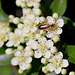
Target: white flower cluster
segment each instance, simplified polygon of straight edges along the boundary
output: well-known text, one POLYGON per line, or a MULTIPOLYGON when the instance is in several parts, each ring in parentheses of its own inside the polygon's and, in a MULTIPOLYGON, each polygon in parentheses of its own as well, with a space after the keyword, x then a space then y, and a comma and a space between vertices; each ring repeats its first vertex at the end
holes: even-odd
POLYGON ((9 23, 5 22, 0 22, 0 46, 1 48, 8 39, 8 34, 11 30, 9 26, 9 23))
POLYGON ((17 6, 21 6, 23 9, 22 8, 23 16, 19 18, 17 17, 12 16, 14 15, 9 15, 9 22, 12 23, 13 23, 18 26, 17 27, 14 31, 15 32, 10 32, 8 33, 8 37, 9 41, 6 44, 7 47, 11 47, 13 46, 18 48, 13 50, 14 49, 10 48, 6 49, 6 54, 10 55, 13 54, 14 56, 11 61, 11 64, 15 66, 19 65, 19 69, 20 68, 18 72, 21 73, 25 70, 31 68, 32 57, 34 56, 34 58, 41 58, 41 63, 45 65, 46 66, 42 67, 42 71, 45 73, 48 73, 48 71, 53 72, 51 71, 55 71, 56 74, 59 74, 61 71, 61 69, 68 66, 68 61, 65 59, 63 59, 63 55, 62 52, 58 52, 57 48, 54 45, 54 43, 58 42, 60 39, 60 35, 62 32, 62 28, 60 27, 63 27, 64 23, 63 19, 59 18, 57 13, 54 13, 53 16, 47 16, 46 18, 42 16, 40 17, 39 17, 41 14, 41 10, 39 9, 40 3, 41 0, 16 0, 16 4, 17 6), (26 44, 26 46, 23 45, 23 46, 20 44, 26 44), (32 9, 31 9, 27 7, 32 7, 32 9))

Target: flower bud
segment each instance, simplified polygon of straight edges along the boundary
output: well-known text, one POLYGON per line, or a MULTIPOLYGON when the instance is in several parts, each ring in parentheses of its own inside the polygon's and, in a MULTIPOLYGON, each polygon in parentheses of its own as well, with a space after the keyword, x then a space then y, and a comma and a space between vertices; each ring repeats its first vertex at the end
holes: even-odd
POLYGON ((61 72, 62 75, 66 75, 67 74, 67 70, 66 69, 62 69, 61 72))
POLYGON ((12 30, 9 26, 7 29, 6 29, 7 34, 8 33, 12 30))
POLYGON ((73 71, 72 71, 68 74, 71 75, 75 75, 75 72, 73 71))
POLYGON ((13 54, 13 50, 11 48, 7 48, 9 49, 5 49, 7 50, 5 51, 7 55, 9 55, 13 54))
POLYGON ((40 34, 36 34, 35 38, 38 39, 40 38, 40 34))
POLYGON ((27 69, 30 69, 31 67, 31 63, 30 65, 29 63, 25 65, 26 70, 27 69))
POLYGON ((21 5, 22 9, 23 8, 26 6, 25 3, 22 2, 21 5))
POLYGON ((20 0, 16 0, 16 4, 17 6, 21 6, 21 2, 23 1, 20 0))
POLYGON ((39 18, 41 22, 44 22, 45 20, 45 18, 43 17, 41 17, 39 18))
POLYGON ((33 51, 29 51, 27 52, 28 56, 33 56, 34 54, 34 52, 33 51))
POLYGON ((60 40, 59 35, 53 35, 52 40, 56 43, 60 40))
POLYGON ((58 15, 59 14, 55 13, 53 14, 53 18, 58 19, 58 15))
POLYGON ((49 72, 46 68, 46 66, 42 67, 42 72, 43 72, 47 74, 49 72))
POLYGON ((40 34, 43 34, 43 30, 40 30, 40 34))
POLYGON ((18 28, 21 29, 23 29, 24 25, 20 23, 19 25, 18 23, 18 28))
POLYGON ((46 64, 47 64, 48 61, 47 58, 42 58, 41 61, 41 63, 46 64))
POLYGON ((23 70, 19 69, 18 72, 20 74, 24 73, 23 72, 23 70))
POLYGON ((25 39, 23 38, 21 38, 20 41, 21 43, 25 43, 25 39))
POLYGON ((58 53, 57 52, 57 48, 54 46, 52 46, 50 50, 52 54, 58 53))
POLYGON ((9 22, 12 23, 14 18, 14 16, 13 15, 9 15, 9 22))
POLYGON ((20 19, 17 17, 13 19, 13 23, 15 24, 19 24, 20 23, 20 19))
POLYGON ((25 48, 23 46, 19 45, 17 49, 19 50, 23 50, 25 48))

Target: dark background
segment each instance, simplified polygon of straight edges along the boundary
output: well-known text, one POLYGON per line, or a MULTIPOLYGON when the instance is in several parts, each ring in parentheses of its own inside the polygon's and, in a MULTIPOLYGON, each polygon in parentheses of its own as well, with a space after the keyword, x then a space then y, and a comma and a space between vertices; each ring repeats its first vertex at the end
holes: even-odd
MULTIPOLYGON (((14 14, 16 17, 16 11, 17 13, 19 11, 20 13, 20 10, 15 10, 17 9, 21 9, 17 7, 15 3, 15 0, 1 0, 2 2, 2 7, 5 12, 5 13, 10 14, 14 14)), ((64 15, 65 16, 70 18, 71 20, 75 21, 75 4, 74 0, 67 0, 67 9, 64 15)), ((19 15, 17 15, 18 16, 22 15, 19 13, 19 15)), ((42 0, 42 1, 43 1, 44 0, 42 0)))

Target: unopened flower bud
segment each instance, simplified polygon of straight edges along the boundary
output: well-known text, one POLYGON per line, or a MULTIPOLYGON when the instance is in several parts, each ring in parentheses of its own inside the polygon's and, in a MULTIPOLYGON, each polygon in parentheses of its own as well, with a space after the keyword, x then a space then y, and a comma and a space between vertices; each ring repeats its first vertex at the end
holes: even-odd
POLYGON ((45 68, 47 67, 46 66, 42 67, 42 73, 43 71, 46 75, 49 71, 45 68))
POLYGON ((21 6, 21 2, 23 1, 20 0, 16 0, 16 4, 17 6, 21 6))
POLYGON ((13 23, 15 24, 19 24, 20 23, 20 19, 17 17, 13 19, 13 23))
POLYGON ((60 40, 59 35, 53 35, 52 40, 56 43, 60 40))
POLYGON ((50 50, 52 54, 58 53, 57 52, 57 48, 54 46, 52 46, 50 50))
POLYGON ((58 15, 59 14, 55 13, 53 14, 53 18, 58 19, 58 15))
POLYGON ((62 75, 66 75, 67 74, 67 70, 66 69, 62 69, 61 72, 62 75))
POLYGON ((75 72, 73 71, 72 71, 68 74, 71 75, 75 75, 75 72))
POLYGON ((9 15, 9 22, 12 23, 14 18, 14 16, 13 15, 9 15))
POLYGON ((11 48, 7 48, 9 49, 5 49, 7 50, 5 51, 7 55, 9 55, 13 54, 13 50, 11 48))
POLYGON ((24 73, 23 72, 23 70, 19 69, 18 72, 20 74, 24 73))
POLYGON ((43 34, 43 30, 40 30, 40 34, 43 34))
POLYGON ((24 2, 22 2, 21 5, 22 9, 23 8, 26 6, 24 2))
POLYGON ((20 40, 21 43, 24 43, 25 41, 24 37, 23 39, 22 37, 20 40))
POLYGON ((42 58, 41 61, 41 63, 46 64, 48 62, 47 58, 42 58))
POLYGON ((19 45, 17 49, 19 50, 23 50, 25 48, 23 46, 19 45))
POLYGON ((35 53, 31 50, 32 51, 28 51, 27 53, 29 56, 33 56, 34 54, 35 53))
POLYGON ((20 23, 19 25, 18 23, 18 28, 21 29, 23 29, 24 25, 20 23))
POLYGON ((40 38, 40 34, 36 34, 35 38, 38 39, 40 38))

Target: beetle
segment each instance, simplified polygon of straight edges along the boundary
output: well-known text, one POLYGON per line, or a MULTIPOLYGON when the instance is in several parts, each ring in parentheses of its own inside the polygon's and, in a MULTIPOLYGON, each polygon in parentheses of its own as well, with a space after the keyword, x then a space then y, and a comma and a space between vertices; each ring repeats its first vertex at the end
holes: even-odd
POLYGON ((52 25, 46 24, 42 24, 44 25, 41 25, 37 28, 40 29, 46 29, 51 27, 52 28, 56 25, 54 24, 50 24, 52 25))

